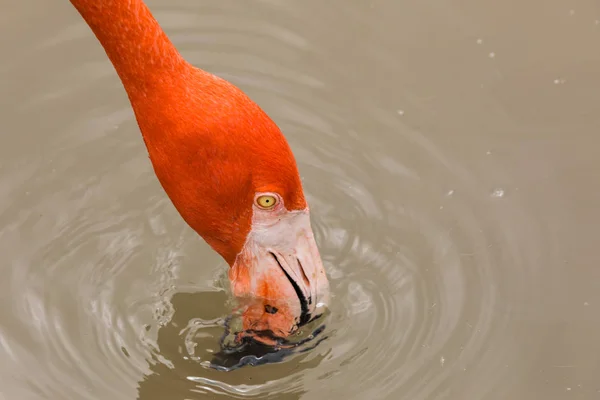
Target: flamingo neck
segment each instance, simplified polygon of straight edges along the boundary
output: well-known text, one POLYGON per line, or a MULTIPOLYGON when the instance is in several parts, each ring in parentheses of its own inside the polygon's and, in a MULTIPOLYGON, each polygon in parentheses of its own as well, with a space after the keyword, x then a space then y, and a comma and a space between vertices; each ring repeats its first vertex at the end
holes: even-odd
POLYGON ((89 26, 103 47, 107 55, 114 66, 122 82, 135 109, 135 100, 140 97, 147 97, 154 92, 168 90, 180 85, 183 75, 188 74, 191 67, 182 57, 167 36, 142 0, 70 0, 89 26))

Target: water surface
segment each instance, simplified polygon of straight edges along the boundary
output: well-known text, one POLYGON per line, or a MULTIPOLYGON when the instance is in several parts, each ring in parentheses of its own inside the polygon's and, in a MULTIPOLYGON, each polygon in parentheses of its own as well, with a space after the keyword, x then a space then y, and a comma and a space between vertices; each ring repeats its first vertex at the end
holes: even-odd
POLYGON ((5 2, 0 17, 0 222, 0 399, 209 399, 213 398, 310 399, 596 399, 600 394, 600 277, 597 228, 600 223, 600 157, 600 5, 592 0, 545 1, 541 2, 452 0, 433 2, 384 1, 148 0, 150 8, 186 58, 198 66, 232 81, 256 100, 283 129, 296 155, 311 206, 314 229, 331 282, 333 298, 323 341, 310 351, 294 354, 278 363, 221 372, 206 366, 216 352, 231 306, 224 262, 185 225, 156 181, 123 88, 97 41, 68 1, 5 2))

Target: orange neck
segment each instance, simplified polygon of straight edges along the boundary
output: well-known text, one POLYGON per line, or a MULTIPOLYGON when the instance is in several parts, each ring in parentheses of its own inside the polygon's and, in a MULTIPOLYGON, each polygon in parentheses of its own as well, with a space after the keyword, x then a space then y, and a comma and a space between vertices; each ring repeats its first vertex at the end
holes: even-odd
POLYGON ((173 108, 164 103, 183 103, 186 96, 188 77, 198 71, 183 59, 142 0, 70 0, 90 27, 104 49, 119 76, 126 91, 146 145, 150 152, 161 147, 161 142, 168 139, 165 135, 165 113, 173 114, 173 108))
POLYGON ((156 85, 173 83, 182 72, 189 67, 163 31, 142 0, 70 0, 90 27, 109 57, 124 85, 130 98, 147 93, 148 89, 156 89, 156 85))

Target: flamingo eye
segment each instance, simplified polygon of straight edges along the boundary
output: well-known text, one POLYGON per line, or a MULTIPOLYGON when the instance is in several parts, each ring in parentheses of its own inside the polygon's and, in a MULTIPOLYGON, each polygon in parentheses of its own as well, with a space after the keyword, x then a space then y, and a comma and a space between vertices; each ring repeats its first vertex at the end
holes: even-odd
POLYGON ((271 209, 276 205, 278 201, 276 197, 272 195, 261 195, 256 198, 256 205, 261 208, 264 209, 271 209))

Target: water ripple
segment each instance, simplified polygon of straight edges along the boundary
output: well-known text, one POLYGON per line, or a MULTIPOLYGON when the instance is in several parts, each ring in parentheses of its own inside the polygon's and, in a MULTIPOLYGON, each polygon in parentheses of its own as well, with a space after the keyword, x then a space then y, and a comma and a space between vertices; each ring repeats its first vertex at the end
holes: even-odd
MULTIPOLYGON (((157 15, 192 62, 211 60, 205 67, 235 82, 269 109, 287 134, 299 161, 313 213, 315 231, 331 281, 333 306, 325 321, 327 338, 310 351, 296 353, 279 363, 224 372, 210 368, 231 307, 223 262, 184 225, 156 182, 124 94, 113 100, 119 84, 98 49, 79 53, 82 59, 14 107, 20 113, 43 110, 51 104, 73 110, 73 121, 50 129, 37 159, 18 159, 2 164, 1 248, 21 257, 5 261, 8 278, 0 286, 11 305, 0 317, 0 353, 14 361, 14 375, 28 382, 24 389, 47 398, 140 398, 184 398, 221 395, 231 398, 317 398, 319 393, 349 394, 357 398, 394 398, 427 399, 447 392, 453 379, 489 379, 462 398, 484 398, 488 391, 498 395, 508 380, 505 365, 517 370, 518 353, 504 333, 536 272, 524 267, 538 248, 531 244, 526 256, 500 206, 489 205, 489 191, 475 174, 427 139, 427 134, 400 121, 396 112, 384 110, 363 98, 362 118, 371 120, 376 132, 349 121, 343 106, 328 99, 327 75, 335 70, 298 71, 282 61, 318 46, 285 26, 233 15, 225 21, 195 5, 191 9, 157 9, 157 15), (267 45, 285 49, 282 53, 257 51, 267 45), (92 93, 100 93, 96 101, 77 104, 92 93), (26 374, 34 365, 38 374, 26 374)), ((65 27, 35 48, 43 59, 47 52, 68 53, 90 37, 76 25, 65 27)), ((509 210, 527 226, 528 218, 517 205, 509 210)))

